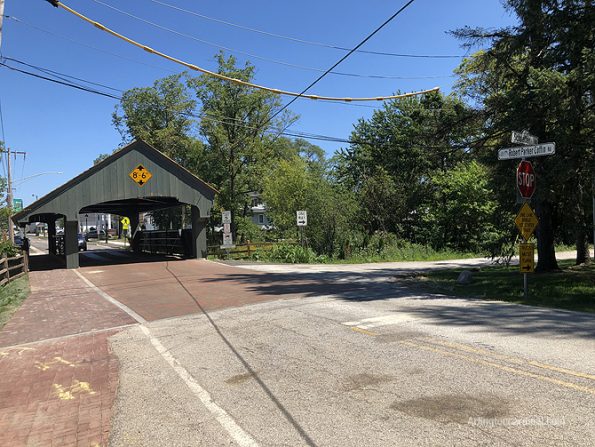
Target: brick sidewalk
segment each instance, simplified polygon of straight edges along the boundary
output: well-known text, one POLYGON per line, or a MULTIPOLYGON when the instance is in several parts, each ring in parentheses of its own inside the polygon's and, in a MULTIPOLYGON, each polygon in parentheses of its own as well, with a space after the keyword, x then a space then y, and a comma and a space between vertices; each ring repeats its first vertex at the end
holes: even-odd
POLYGON ((118 364, 116 356, 109 352, 107 338, 116 332, 108 331, 97 334, 70 338, 58 342, 43 343, 0 349, 0 373, 2 377, 0 384, 0 445, 16 447, 21 446, 107 446, 110 426, 111 409, 115 396, 118 378, 118 364))
POLYGON ((74 272, 64 269, 59 270, 37 271, 30 273, 31 294, 0 332, 0 347, 20 344, 91 331, 92 330, 103 329, 135 323, 133 319, 121 310, 104 299, 86 285, 74 272))
POLYGON ((83 446, 94 447, 107 446, 112 408, 118 382, 118 361, 109 349, 108 338, 118 331, 117 327, 135 322, 131 317, 87 287, 74 272, 66 270, 30 272, 31 294, 0 332, 0 445, 13 447, 26 446, 83 446))

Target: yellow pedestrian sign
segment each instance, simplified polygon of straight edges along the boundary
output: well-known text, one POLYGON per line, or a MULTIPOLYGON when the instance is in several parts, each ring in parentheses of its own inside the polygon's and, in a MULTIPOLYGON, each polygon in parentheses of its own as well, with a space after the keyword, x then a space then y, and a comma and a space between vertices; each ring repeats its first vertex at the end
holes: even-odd
POLYGON ((135 182, 141 187, 148 182, 152 175, 143 165, 139 164, 138 166, 129 173, 130 178, 135 182))
POLYGON ((531 208, 527 203, 524 203, 515 219, 515 223, 521 234, 525 240, 528 240, 532 235, 538 225, 538 221, 537 217, 531 208))
POLYGON ((529 243, 523 243, 519 245, 519 268, 522 273, 533 273, 535 268, 534 259, 534 254, 535 244, 529 243))
POLYGON ((122 225, 122 229, 124 230, 128 230, 130 223, 130 219, 127 217, 123 217, 121 220, 122 225))

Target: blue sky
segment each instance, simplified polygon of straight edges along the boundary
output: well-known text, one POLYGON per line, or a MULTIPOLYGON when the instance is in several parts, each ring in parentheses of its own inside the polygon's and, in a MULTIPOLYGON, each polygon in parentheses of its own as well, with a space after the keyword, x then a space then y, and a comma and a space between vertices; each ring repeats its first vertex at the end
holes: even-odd
MULTIPOLYGON (((15 197, 23 198, 25 205, 55 188, 89 167, 99 153, 111 153, 122 141, 111 123, 111 115, 118 101, 32 78, 0 67, 0 90, 6 142, 13 149, 27 152, 26 160, 17 159, 13 170, 16 186, 15 197), (19 183, 21 178, 49 171, 63 171, 62 175, 48 174, 19 183)), ((12 16, 4 21, 1 55, 123 90, 152 84, 154 80, 182 70, 176 65, 121 42, 42 0, 6 0, 5 15, 12 16)), ((399 8, 405 1, 303 0, 296 2, 158 0, 201 14, 269 32, 351 48, 399 8)), ((361 49, 412 54, 461 55, 460 43, 447 32, 463 26, 498 27, 513 24, 515 20, 504 9, 499 0, 417 0, 361 49)), ((346 53, 340 51, 274 38, 213 22, 163 6, 152 0, 100 0, 142 18, 216 44, 262 57, 296 65, 326 69, 346 53)), ((446 93, 450 92, 454 80, 450 75, 461 59, 420 59, 354 54, 335 70, 349 73, 401 77, 405 79, 383 79, 329 75, 308 93, 338 96, 378 96, 439 86, 446 93)), ((65 0, 65 4, 114 29, 152 47, 211 70, 217 70, 214 58, 217 48, 161 30, 117 12, 93 0, 65 0)), ((348 138, 357 119, 370 117, 374 109, 300 99, 290 109, 301 117, 291 130, 348 138)), ((256 66, 255 82, 280 89, 300 91, 321 73, 286 66, 233 52, 241 65, 248 59, 256 66)), ((330 154, 342 146, 337 143, 317 143, 330 154)))

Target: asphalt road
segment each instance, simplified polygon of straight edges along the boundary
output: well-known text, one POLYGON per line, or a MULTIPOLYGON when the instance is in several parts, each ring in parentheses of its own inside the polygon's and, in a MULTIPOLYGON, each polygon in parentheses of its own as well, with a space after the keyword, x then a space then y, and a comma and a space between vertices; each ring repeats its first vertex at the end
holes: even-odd
MULTIPOLYGON (((192 293, 199 304, 202 299, 215 297, 219 286, 226 294, 243 293, 277 295, 282 299, 219 310, 200 309, 202 313, 148 322, 140 317, 139 324, 112 337, 110 345, 120 360, 120 380, 110 440, 110 446, 522 446, 595 446, 595 319, 593 315, 495 302, 416 294, 399 277, 408 271, 445 267, 439 263, 389 263, 359 266, 253 266, 229 267, 229 279, 205 277, 197 264, 172 264, 171 271, 180 271, 180 285, 164 287, 171 293, 192 293)), ((83 275, 113 297, 123 295, 111 278, 126 269, 114 265, 96 269, 81 269, 83 275)), ((157 277, 159 262, 144 269, 142 263, 134 265, 134 274, 153 278, 152 288, 167 284, 157 277)), ((447 262, 451 265, 472 265, 478 261, 447 262)))

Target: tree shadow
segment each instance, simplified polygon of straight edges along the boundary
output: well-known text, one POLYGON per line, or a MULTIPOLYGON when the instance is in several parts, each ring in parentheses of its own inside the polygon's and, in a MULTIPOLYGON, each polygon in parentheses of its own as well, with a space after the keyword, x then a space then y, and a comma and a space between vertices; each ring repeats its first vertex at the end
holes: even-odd
POLYGON ((234 282, 244 286, 248 290, 257 294, 278 296, 282 298, 331 296, 337 299, 353 302, 362 302, 408 298, 409 302, 406 307, 398 310, 414 314, 430 324, 452 327, 475 327, 476 332, 488 332, 506 335, 541 334, 550 336, 595 338, 595 315, 585 313, 530 306, 477 298, 465 298, 422 292, 409 279, 413 273, 393 269, 381 269, 370 272, 335 272, 287 274, 252 271, 245 273, 232 272, 208 278, 184 280, 212 283, 234 282), (421 303, 417 306, 411 305, 411 301, 421 303))

